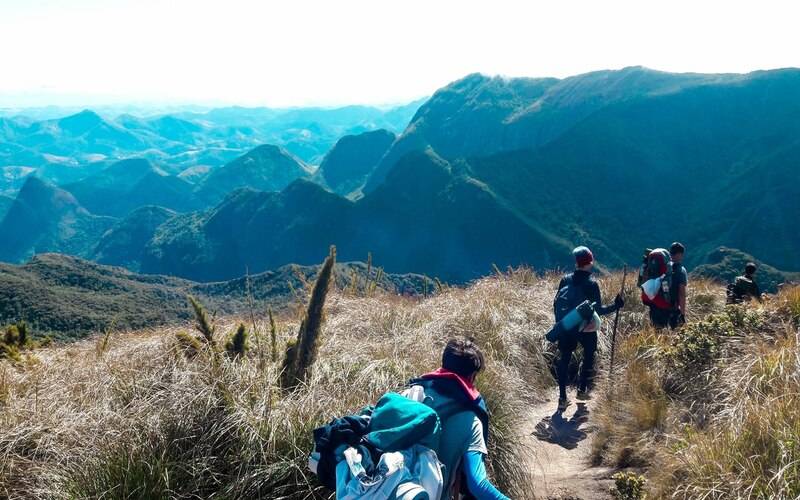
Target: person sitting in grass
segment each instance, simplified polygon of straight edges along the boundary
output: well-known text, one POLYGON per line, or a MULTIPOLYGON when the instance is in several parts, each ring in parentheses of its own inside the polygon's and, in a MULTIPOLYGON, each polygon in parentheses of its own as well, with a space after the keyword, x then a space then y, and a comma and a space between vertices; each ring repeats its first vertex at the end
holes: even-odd
POLYGON ((435 450, 444 467, 444 489, 441 499, 459 498, 459 493, 468 492, 478 500, 509 499, 497 489, 488 478, 484 460, 488 453, 487 444, 489 424, 489 416, 484 400, 475 386, 476 377, 485 367, 485 359, 480 349, 471 339, 457 338, 448 341, 443 351, 441 368, 411 381, 412 386, 422 386, 425 394, 424 403, 435 410, 440 417, 442 429, 439 447, 435 450))
POLYGON ((737 304, 754 299, 758 301, 762 301, 761 291, 755 278, 757 267, 755 263, 750 262, 745 265, 745 271, 744 275, 736 277, 733 283, 728 288, 728 303, 733 304, 737 304))

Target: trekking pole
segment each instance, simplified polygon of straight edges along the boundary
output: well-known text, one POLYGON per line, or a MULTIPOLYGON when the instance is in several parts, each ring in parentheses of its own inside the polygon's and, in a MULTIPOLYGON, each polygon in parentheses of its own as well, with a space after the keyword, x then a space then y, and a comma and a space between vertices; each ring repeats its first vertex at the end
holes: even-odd
MULTIPOLYGON (((619 308, 615 313, 614 323, 613 325, 611 343, 610 363, 609 370, 609 383, 611 383, 613 372, 615 349, 615 341, 617 328, 619 319, 620 312, 619 308)), ((623 269, 623 274, 622 285, 621 289, 620 294, 623 295, 625 291, 625 285, 627 274, 627 265, 625 265, 623 269)))

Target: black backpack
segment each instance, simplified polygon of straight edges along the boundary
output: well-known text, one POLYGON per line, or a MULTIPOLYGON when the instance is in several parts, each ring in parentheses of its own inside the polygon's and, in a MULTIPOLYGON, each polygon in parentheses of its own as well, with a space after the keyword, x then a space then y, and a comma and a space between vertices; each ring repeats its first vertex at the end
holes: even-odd
POLYGON ((583 286, 574 285, 573 275, 567 275, 562 279, 561 286, 557 293, 554 303, 555 322, 558 323, 571 311, 587 299, 586 286, 591 280, 587 280, 583 286))

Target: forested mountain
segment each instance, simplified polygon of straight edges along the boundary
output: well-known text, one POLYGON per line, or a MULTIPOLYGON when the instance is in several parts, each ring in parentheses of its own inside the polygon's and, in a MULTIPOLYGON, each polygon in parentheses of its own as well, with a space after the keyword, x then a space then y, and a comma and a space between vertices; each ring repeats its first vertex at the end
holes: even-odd
POLYGON ((73 255, 85 256, 94 243, 114 222, 114 218, 92 215, 69 193, 35 177, 29 177, 15 200, 8 209, 7 214, 0 224, 0 234, 3 234, 4 242, 0 247, 0 260, 8 262, 18 262, 26 260, 34 254, 44 252, 60 252, 73 255))
POLYGON ((333 191, 343 196, 347 196, 362 187, 396 139, 395 133, 382 129, 359 134, 342 137, 326 155, 318 169, 323 183, 333 191))
POLYGON ((54 108, 42 109, 0 110, 0 194, 15 194, 22 184, 22 178, 34 172, 43 179, 58 184, 74 183, 94 174, 111 164, 123 159, 144 158, 171 174, 177 174, 188 168, 220 166, 263 144, 274 144, 282 147, 305 163, 316 165, 341 136, 380 129, 398 132, 403 130, 422 101, 416 101, 405 105, 387 109, 364 106, 349 106, 341 108, 297 108, 283 109, 228 107, 197 111, 175 111, 170 114, 155 115, 122 113, 114 109, 105 109, 99 114, 90 110, 78 111, 54 108))
MULTIPOLYGON (((248 312, 248 293, 252 300, 270 304, 278 310, 290 304, 318 272, 319 266, 302 266, 292 265, 224 282, 198 283, 174 277, 136 274, 121 268, 107 266, 61 254, 41 254, 22 265, 0 264, 0 321, 6 323, 24 320, 40 334, 51 333, 61 339, 75 339, 110 328, 129 329, 186 321, 190 316, 186 295, 195 296, 220 313, 232 314, 248 312)), ((366 285, 391 292, 419 295, 432 291, 435 285, 430 279, 414 274, 377 274, 376 268, 368 269, 364 263, 338 263, 333 271, 336 286, 364 293, 366 285)))
POLYGON ((244 155, 219 168, 212 171, 204 178, 198 189, 198 195, 201 199, 215 202, 219 202, 230 192, 240 188, 247 187, 261 191, 281 191, 294 181, 311 175, 314 171, 282 148, 272 145, 262 145, 250 151, 244 155))
MULTIPOLYGON (((3 253, 3 259, 20 261, 35 251, 67 251, 148 273, 172 274, 198 280, 222 280, 291 263, 316 264, 335 243, 343 260, 361 259, 369 250, 388 271, 422 273, 461 283, 499 266, 529 264, 539 269, 571 265, 569 250, 578 243, 591 245, 601 265, 608 267, 637 262, 644 247, 665 246, 677 239, 686 244, 689 267, 701 264, 708 253, 720 246, 739 248, 786 272, 800 270, 795 251, 800 245, 794 222, 800 218, 800 119, 800 70, 788 69, 737 75, 669 74, 639 67, 604 71, 562 79, 512 79, 470 75, 436 92, 417 112, 400 137, 384 130, 341 136, 316 171, 284 147, 263 145, 220 167, 175 176, 159 164, 129 163, 138 167, 117 176, 111 167, 78 183, 67 184, 74 192, 68 216, 49 208, 3 253), (92 229, 75 242, 29 229, 70 227, 78 224, 92 229), (121 221, 97 218, 98 213, 123 217, 142 205, 162 205, 121 221), (187 191, 191 202, 181 203, 187 191), (128 200, 123 208, 115 198, 128 200)), ((252 125, 271 116, 268 110, 242 112, 232 109, 208 113, 207 119, 220 125, 237 113, 252 125)), ((194 128, 178 120, 162 123, 176 138, 194 135, 194 128)), ((58 127, 79 132, 97 119, 88 115, 58 127)), ((342 113, 350 119, 363 118, 365 111, 357 106, 342 113)), ((13 134, 21 125, 8 122, 4 127, 13 134)), ((179 117, 192 123, 194 115, 179 117)))

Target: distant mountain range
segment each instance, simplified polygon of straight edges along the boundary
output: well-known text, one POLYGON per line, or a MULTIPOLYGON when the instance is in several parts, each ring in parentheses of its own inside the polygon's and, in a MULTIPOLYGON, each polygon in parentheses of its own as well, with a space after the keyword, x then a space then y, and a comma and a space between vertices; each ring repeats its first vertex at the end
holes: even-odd
MULTIPOLYGON (((66 255, 40 254, 21 266, 0 264, 0 325, 25 319, 39 334, 50 333, 61 339, 75 339, 110 328, 131 329, 180 322, 191 318, 186 295, 196 296, 212 311, 228 314, 249 314, 250 300, 260 308, 255 314, 264 315, 266 304, 279 311, 296 300, 304 300, 304 287, 314 280, 319 266, 285 266, 275 270, 223 282, 201 284, 174 277, 135 274, 120 268, 105 266, 66 255)), ((364 263, 337 263, 333 274, 336 285, 342 289, 352 290, 356 278, 355 290, 363 295, 369 283, 382 290, 413 295, 433 292, 435 285, 430 279, 414 274, 400 275, 382 273, 379 278, 375 267, 369 271, 364 263)))
POLYGON ((29 110, 32 116, 4 113, 0 109, 0 194, 14 194, 21 186, 25 177, 34 172, 43 179, 59 184, 76 182, 98 172, 114 162, 129 158, 142 158, 150 161, 168 173, 173 174, 200 166, 217 167, 264 143, 279 145, 305 163, 316 165, 341 136, 384 128, 398 133, 403 130, 422 101, 416 101, 390 110, 364 106, 349 106, 341 108, 304 108, 282 109, 233 107, 212 109, 204 112, 178 111, 172 114, 142 117, 129 114, 101 115, 87 109, 67 116, 52 118, 54 110, 29 110))
MULTIPOLYGON (((369 251, 390 272, 418 272, 455 282, 467 281, 497 266, 528 264, 540 269, 571 266, 570 249, 581 243, 593 248, 601 267, 635 264, 644 247, 665 246, 676 239, 685 242, 689 267, 704 263, 706 256, 721 246, 738 248, 786 272, 800 271, 795 255, 800 241, 794 222, 800 218, 800 70, 788 69, 737 75, 670 74, 636 67, 559 79, 493 78, 472 74, 438 91, 420 107, 399 137, 391 130, 359 131, 336 139, 316 170, 287 146, 261 146, 208 171, 199 168, 179 174, 157 162, 134 161, 108 166, 77 182, 61 183, 61 187, 28 178, 0 227, 3 234, 14 234, 0 251, 2 260, 21 262, 38 252, 58 250, 147 273, 168 274, 201 281, 223 280, 292 263, 313 264, 322 260, 330 244, 336 244, 343 260, 361 259, 369 251)), ((174 123, 161 125, 177 138, 192 133, 192 129, 174 123)), ((209 122, 224 123, 232 110, 204 114, 209 122)), ((268 118, 269 110, 244 113, 254 123, 268 118)), ((77 119, 64 127, 78 132, 86 127, 77 119)))

